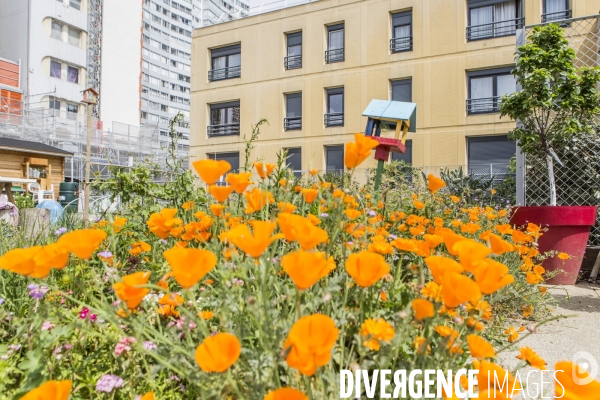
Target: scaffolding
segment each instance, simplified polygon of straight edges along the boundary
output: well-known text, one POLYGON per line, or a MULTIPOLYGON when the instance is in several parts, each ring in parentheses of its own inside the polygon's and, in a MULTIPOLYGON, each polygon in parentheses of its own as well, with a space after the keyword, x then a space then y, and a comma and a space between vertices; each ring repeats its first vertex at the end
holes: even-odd
MULTIPOLYGON (((71 113, 43 107, 36 107, 12 100, 10 106, 0 108, 0 136, 43 143, 71 152, 73 156, 65 159, 65 181, 80 182, 84 180, 86 147, 87 143, 87 119, 84 113, 71 113)), ((106 180, 111 174, 111 167, 133 167, 140 164, 151 164, 157 172, 167 170, 168 144, 160 140, 158 125, 149 125, 137 127, 124 124, 114 123, 112 132, 99 129, 99 121, 93 117, 92 131, 91 160, 90 164, 92 175, 106 180)), ((177 157, 184 160, 184 168, 187 168, 188 146, 177 144, 174 150, 177 157)), ((158 174, 160 180, 169 174, 158 174)))
MULTIPOLYGON (((103 0, 88 0, 88 40, 87 75, 88 86, 96 90, 100 94, 101 72, 101 49, 102 27, 102 10, 103 0)), ((100 99, 99 95, 98 102, 93 108, 93 118, 99 119, 100 99)))

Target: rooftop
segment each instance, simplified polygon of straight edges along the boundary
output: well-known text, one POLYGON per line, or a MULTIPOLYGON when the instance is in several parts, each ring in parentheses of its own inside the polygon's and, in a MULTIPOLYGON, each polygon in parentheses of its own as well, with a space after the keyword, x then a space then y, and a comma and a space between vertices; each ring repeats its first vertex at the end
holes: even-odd
POLYGON ((24 151, 29 153, 33 153, 49 155, 66 156, 72 156, 73 153, 66 151, 62 149, 45 144, 37 142, 8 138, 0 137, 0 150, 5 150, 24 151))

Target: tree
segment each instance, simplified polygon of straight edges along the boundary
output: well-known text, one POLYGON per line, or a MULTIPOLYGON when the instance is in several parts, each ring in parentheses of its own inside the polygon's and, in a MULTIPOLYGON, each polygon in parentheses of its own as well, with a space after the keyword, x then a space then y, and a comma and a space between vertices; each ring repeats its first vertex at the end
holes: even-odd
POLYGON ((512 71, 521 87, 521 91, 503 97, 500 106, 501 117, 506 115, 518 122, 517 128, 510 132, 509 137, 516 140, 524 154, 545 158, 547 167, 550 190, 550 206, 556 206, 556 186, 554 174, 554 160, 561 164, 557 153, 577 140, 589 135, 597 135, 600 97, 597 88, 600 77, 600 69, 584 67, 577 70, 574 65, 575 52, 569 45, 562 28, 556 24, 550 24, 542 27, 534 27, 527 44, 519 47, 516 54, 516 68, 512 71))

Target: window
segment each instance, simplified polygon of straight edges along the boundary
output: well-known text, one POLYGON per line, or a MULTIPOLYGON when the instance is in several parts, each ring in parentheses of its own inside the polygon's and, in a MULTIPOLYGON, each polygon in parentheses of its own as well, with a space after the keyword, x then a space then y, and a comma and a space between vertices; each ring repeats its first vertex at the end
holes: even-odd
POLYGON ((499 111, 500 100, 503 95, 514 93, 516 90, 516 79, 511 73, 512 67, 489 70, 475 71, 468 73, 469 88, 468 89, 469 96, 467 100, 467 114, 495 113, 499 111))
POLYGON ((54 99, 50 99, 49 104, 50 111, 50 115, 59 116, 60 116, 61 101, 54 99))
MULTIPOLYGON (((231 170, 228 172, 235 173, 239 170, 240 161, 239 163, 239 153, 235 152, 231 152, 229 153, 217 153, 207 154, 207 158, 214 160, 219 161, 223 160, 228 162, 231 166, 231 170)), ((217 185, 225 185, 225 178, 227 174, 225 174, 218 179, 217 185)))
POLYGON ((391 100, 395 101, 408 102, 412 102, 412 79, 408 79, 396 80, 391 81, 391 100))
POLYGON ((211 69, 208 74, 209 81, 213 81, 241 77, 241 45, 234 45, 211 50, 211 69))
POLYGON ((297 32, 295 33, 290 33, 286 35, 287 45, 287 55, 284 59, 284 66, 286 70, 301 68, 302 66, 302 32, 297 32))
POLYGON ((326 155, 326 173, 339 173, 343 172, 344 168, 344 145, 338 145, 336 146, 326 146, 325 149, 326 155))
POLYGON ((340 62, 344 61, 344 24, 338 24, 336 25, 327 26, 327 50, 325 53, 325 63, 331 63, 340 62))
POLYGON ((77 119, 78 109, 78 105, 74 104, 71 104, 67 103, 67 118, 70 119, 76 120, 77 119))
POLYGON ((406 140, 406 141, 405 145, 406 149, 405 153, 395 152, 391 152, 391 157, 392 161, 402 161, 406 163, 407 164, 412 164, 412 140, 406 140))
POLYGON ((79 69, 71 66, 67 66, 67 81, 70 82, 75 83, 79 83, 79 69))
POLYGON ((80 31, 70 28, 68 30, 68 43, 72 45, 77 46, 79 47, 80 43, 80 39, 81 33, 80 31))
POLYGON ((516 34, 516 29, 522 28, 525 20, 522 16, 521 0, 468 0, 469 14, 469 25, 467 28, 467 40, 474 40, 504 36, 516 34))
POLYGON ((546 22, 551 21, 568 19, 572 17, 572 13, 570 7, 570 0, 543 0, 543 6, 544 12, 542 15, 542 22, 546 22))
POLYGON ((287 168, 292 170, 296 177, 300 177, 302 168, 301 157, 301 148, 287 148, 287 168))
POLYGON ((240 119, 240 104, 238 100, 234 102, 222 103, 210 105, 210 124, 207 128, 207 132, 209 136, 239 135, 240 119))
POLYGON ((503 135, 504 136, 493 136, 467 137, 468 171, 477 177, 502 179, 509 171, 509 167, 510 159, 516 154, 516 142, 503 135))
POLYGON ((55 77, 61 79, 61 70, 62 66, 61 63, 57 62, 58 61, 51 60, 50 63, 50 75, 51 77, 55 77))
POLYGON ((412 11, 406 11, 392 14, 392 38, 390 42, 390 49, 392 53, 412 50, 412 11))
POLYGON ((51 26, 51 37, 57 39, 62 40, 62 31, 63 25, 59 23, 52 21, 51 26))
POLYGON ((344 88, 334 88, 332 89, 327 89, 326 95, 327 99, 326 106, 327 106, 327 110, 325 114, 325 127, 338 126, 344 126, 344 88))
POLYGON ((302 129, 302 93, 294 93, 285 95, 286 105, 286 117, 284 120, 284 130, 298 130, 302 129))
POLYGON ((81 0, 69 0, 69 3, 70 7, 74 8, 78 10, 81 10, 81 0))

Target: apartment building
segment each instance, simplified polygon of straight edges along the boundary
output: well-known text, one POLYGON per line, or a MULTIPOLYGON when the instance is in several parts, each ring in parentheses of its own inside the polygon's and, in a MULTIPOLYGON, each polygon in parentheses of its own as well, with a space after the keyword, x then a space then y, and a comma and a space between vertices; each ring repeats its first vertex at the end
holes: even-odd
MULTIPOLYGON (((251 124, 266 117, 271 125, 263 126, 251 158, 275 163, 277 151, 288 148, 290 168, 299 172, 313 168, 328 171, 343 170, 344 144, 353 140, 353 133, 365 131, 366 119, 361 114, 372 99, 387 99, 417 103, 417 132, 409 134, 406 153, 390 156, 420 166, 468 166, 473 172, 481 168, 496 173, 504 172, 517 147, 506 135, 516 123, 499 115, 499 98, 516 90, 516 82, 510 72, 514 65, 517 34, 522 26, 594 14, 599 10, 600 0, 323 0, 196 30, 193 35, 190 157, 194 159, 212 158, 228 160, 236 169, 243 161, 244 134, 249 135, 251 124)), ((375 165, 371 159, 366 167, 375 165)))

